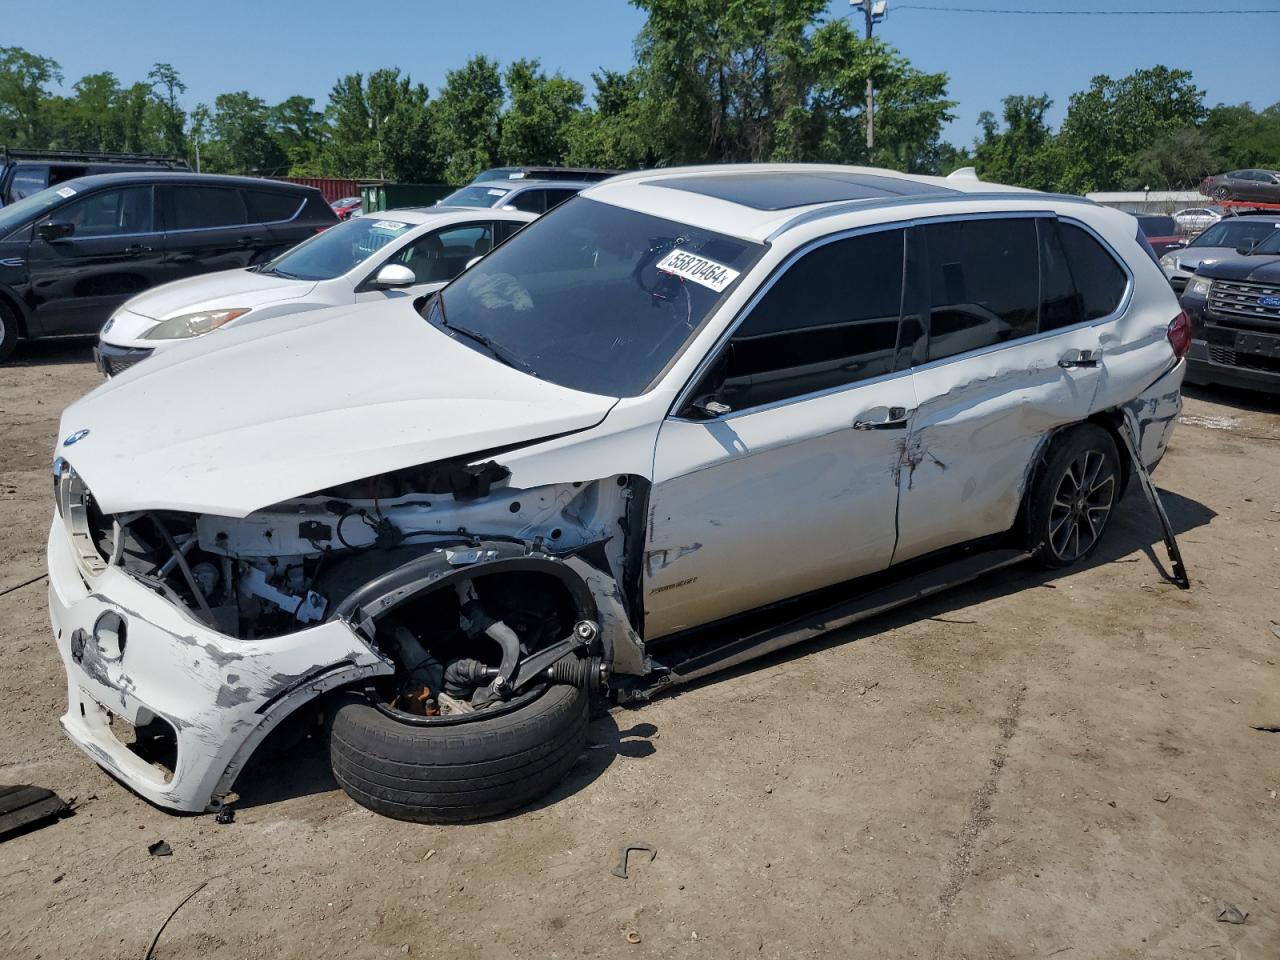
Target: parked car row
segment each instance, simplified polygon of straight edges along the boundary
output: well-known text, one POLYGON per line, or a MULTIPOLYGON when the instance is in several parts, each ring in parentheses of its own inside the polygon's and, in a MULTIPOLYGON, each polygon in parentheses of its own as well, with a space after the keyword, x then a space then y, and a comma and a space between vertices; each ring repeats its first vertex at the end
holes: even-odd
POLYGON ((1239 201, 1280 204, 1280 171, 1261 169, 1243 169, 1205 178, 1200 187, 1202 193, 1218 201, 1239 201))
POLYGON ((394 818, 443 822, 492 817, 545 795, 579 759, 593 703, 608 695, 633 702, 1019 561, 1061 568, 1089 559, 1106 534, 1129 477, 1159 464, 1177 420, 1190 328, 1133 217, 1086 201, 985 184, 962 172, 947 179, 835 166, 731 165, 635 172, 592 184, 542 217, 500 204, 371 214, 334 227, 256 269, 159 289, 124 306, 138 342, 174 332, 176 342, 101 386, 64 412, 54 467, 57 511, 48 542, 50 616, 69 681, 65 733, 112 776, 155 804, 184 812, 218 809, 258 745, 286 716, 324 715, 334 778, 359 803, 394 818), (161 770, 119 740, 112 718, 127 720, 170 759, 161 770))
MULTIPOLYGON (((96 359, 108 377, 174 342, 234 324, 252 322, 284 312, 391 295, 393 290, 418 295, 434 290, 520 226, 610 174, 605 171, 508 168, 484 174, 488 183, 463 188, 429 211, 395 211, 315 245, 281 263, 279 255, 341 221, 363 220, 360 198, 348 197, 329 205, 314 187, 275 181, 158 171, 162 164, 108 157, 101 166, 118 172, 139 165, 138 173, 100 173, 62 181, 42 154, 47 186, 0 209, 0 363, 10 355, 18 340, 103 332, 96 359), (157 286, 155 294, 130 301, 157 286)), ((37 187, 35 170, 26 159, 6 167, 0 186, 37 187)), ((63 157, 57 171, 85 170, 63 157)))

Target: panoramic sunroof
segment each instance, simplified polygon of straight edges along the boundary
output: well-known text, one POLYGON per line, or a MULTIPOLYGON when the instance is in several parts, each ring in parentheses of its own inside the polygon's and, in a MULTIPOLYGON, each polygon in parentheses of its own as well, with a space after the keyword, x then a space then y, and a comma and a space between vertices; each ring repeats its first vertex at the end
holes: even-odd
POLYGON ((652 185, 700 194, 762 210, 779 210, 808 205, 849 200, 867 200, 955 192, 951 189, 900 178, 867 174, 856 174, 770 171, 758 173, 726 173, 649 181, 652 185))

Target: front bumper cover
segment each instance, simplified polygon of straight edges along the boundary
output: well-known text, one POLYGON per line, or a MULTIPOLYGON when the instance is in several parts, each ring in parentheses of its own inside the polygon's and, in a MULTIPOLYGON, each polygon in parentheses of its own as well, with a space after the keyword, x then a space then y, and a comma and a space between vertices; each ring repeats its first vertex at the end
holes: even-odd
POLYGON ((217 809, 256 746, 276 726, 301 705, 327 690, 393 671, 393 664, 374 650, 345 621, 333 620, 277 638, 243 640, 223 635, 192 619, 189 615, 118 568, 109 567, 96 577, 81 570, 61 519, 55 514, 48 543, 49 601, 52 627, 68 680, 68 710, 59 721, 71 740, 105 769, 151 803, 174 810, 194 812, 217 809), (139 757, 114 735, 110 722, 113 713, 138 727, 157 717, 172 726, 178 744, 172 777, 139 757), (122 632, 101 629, 106 613, 113 613, 125 624, 122 632))

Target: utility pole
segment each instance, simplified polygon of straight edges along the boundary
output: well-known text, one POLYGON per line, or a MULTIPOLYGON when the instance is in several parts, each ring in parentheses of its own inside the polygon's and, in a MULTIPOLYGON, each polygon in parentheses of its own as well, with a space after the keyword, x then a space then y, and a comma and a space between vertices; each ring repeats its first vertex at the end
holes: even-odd
MULTIPOLYGON (((874 26, 884 20, 887 15, 888 0, 849 0, 852 7, 862 11, 865 21, 865 37, 868 41, 872 39, 874 26)), ((868 75, 866 91, 866 141, 868 149, 874 148, 874 113, 875 109, 874 92, 874 83, 872 77, 868 75)))

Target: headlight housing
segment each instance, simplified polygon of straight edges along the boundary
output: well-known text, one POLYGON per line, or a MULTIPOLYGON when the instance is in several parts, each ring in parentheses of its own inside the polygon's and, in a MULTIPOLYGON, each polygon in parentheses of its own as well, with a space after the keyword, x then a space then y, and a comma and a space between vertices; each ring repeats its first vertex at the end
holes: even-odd
POLYGON ((1211 285, 1211 280, 1206 278, 1194 277, 1188 285, 1186 291, 1187 294, 1207 298, 1211 285))
POLYGON ((1177 262, 1175 254, 1167 254, 1162 256, 1159 261, 1162 266, 1169 269, 1177 269, 1177 262))
POLYGON ((199 311, 178 316, 161 322, 144 334, 142 338, 162 340, 192 338, 214 330, 250 312, 250 308, 231 308, 218 310, 199 311))

